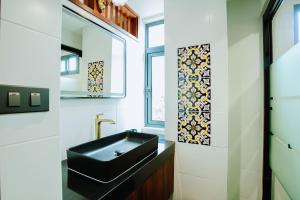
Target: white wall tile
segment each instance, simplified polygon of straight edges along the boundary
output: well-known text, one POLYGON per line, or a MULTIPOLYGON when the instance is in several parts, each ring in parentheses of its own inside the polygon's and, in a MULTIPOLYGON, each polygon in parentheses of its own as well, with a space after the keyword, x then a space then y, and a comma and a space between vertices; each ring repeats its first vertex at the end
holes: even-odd
POLYGON ((57 0, 1 0, 0 59, 0 84, 19 85, 31 87, 42 87, 50 89, 50 112, 2 115, 0 117, 0 155, 1 159, 0 166, 1 195, 0 199, 7 200, 29 199, 32 200, 51 200, 55 199, 60 200, 62 195, 61 186, 61 176, 59 138, 59 83, 60 43, 61 17, 61 3, 57 0))
POLYGON ((212 139, 211 140, 211 146, 216 147, 228 147, 228 135, 226 130, 228 130, 228 115, 224 113, 213 113, 211 117, 211 135, 212 139))
POLYGON ((176 0, 174 1, 165 1, 166 54, 166 88, 170 88, 166 92, 166 118, 166 127, 168 138, 173 139, 177 139, 176 132, 177 134, 177 50, 179 47, 207 43, 211 43, 212 89, 212 116, 214 112, 227 112, 228 97, 227 78, 228 74, 227 51, 227 37, 225 33, 227 32, 226 19, 226 1, 210 1, 209 3, 206 1, 198 1, 197 4, 193 3, 194 6, 183 9, 181 2, 176 0), (182 22, 186 28, 179 28, 183 26, 177 26, 182 22), (204 8, 201 13, 197 12, 203 8, 204 8), (224 34, 216 34, 221 32, 224 34), (183 19, 182 16, 186 16, 183 19))
POLYGON ((182 193, 183 191, 182 198, 184 200, 198 200, 202 199, 207 200, 226 200, 227 198, 226 179, 204 179, 193 176, 188 175, 180 174, 181 179, 182 193))
POLYGON ((1 2, 1 18, 8 20, 14 23, 20 24, 35 30, 41 32, 60 38, 61 36, 61 26, 57 23, 61 23, 61 13, 62 7, 61 0, 3 0, 1 2))
POLYGON ((253 78, 252 82, 247 86, 249 87, 244 88, 243 93, 240 97, 241 101, 241 108, 240 112, 241 116, 241 121, 242 131, 250 127, 252 123, 256 120, 257 124, 257 130, 262 131, 262 123, 263 123, 262 119, 260 119, 262 112, 263 100, 261 91, 263 90, 262 86, 262 82, 258 79, 253 78))
POLYGON ((261 6, 264 2, 259 3, 252 1, 227 1, 228 25, 229 59, 229 103, 230 107, 229 114, 229 145, 230 151, 229 159, 228 196, 243 199, 261 199, 262 180, 258 179, 262 173, 262 152, 263 130, 262 126, 263 118, 263 75, 262 42, 261 6))
POLYGON ((218 112, 227 113, 228 111, 228 66, 227 53, 223 51, 226 49, 227 51, 227 39, 223 37, 223 40, 215 41, 215 39, 210 39, 211 43, 212 43, 211 48, 211 107, 212 113, 218 112))
POLYGON ((59 120, 58 110, 59 96, 59 66, 59 58, 60 40, 54 38, 8 22, 1 20, 0 51, 0 84, 17 85, 22 85, 32 87, 44 87, 50 89, 50 112, 4 115, 0 115, 0 125, 1 129, 0 134, 0 146, 8 144, 26 141, 39 138, 57 135, 59 134, 58 126, 59 120))
MULTIPOLYGON (((182 184, 180 170, 179 157, 177 153, 176 154, 175 152, 174 169, 174 174, 175 172, 174 181, 174 187, 173 200, 182 200, 182 184)), ((176 152, 176 150, 174 151, 176 152)))
POLYGON ((127 67, 126 71, 127 77, 127 82, 126 98, 122 99, 118 105, 118 127, 119 131, 133 128, 137 129, 141 129, 144 125, 144 67, 145 63, 144 50, 144 25, 140 20, 139 29, 139 37, 138 41, 134 41, 131 39, 126 39, 127 45, 127 67))
POLYGON ((249 126, 244 129, 241 133, 241 169, 251 170, 258 171, 262 170, 263 162, 262 164, 263 157, 262 151, 263 152, 262 146, 263 148, 263 143, 262 139, 263 137, 260 125, 261 119, 259 115, 257 118, 250 122, 249 121, 249 126))
POLYGON ((220 178, 227 179, 227 148, 219 148, 190 144, 180 143, 176 143, 176 151, 178 159, 180 173, 188 174, 188 175, 201 177, 202 178, 220 178))
POLYGON ((61 169, 59 155, 59 137, 54 137, 52 138, 14 145, 0 148, 0 154, 1 160, 0 165, 1 195, 0 199, 7 200, 18 200, 22 199, 27 200, 60 200, 61 198, 62 187, 61 182, 61 169))
POLYGON ((259 195, 259 187, 256 186, 259 185, 260 185, 262 181, 262 175, 259 171, 241 170, 240 193, 240 198, 244 198, 250 200, 254 200, 261 199, 262 197, 260 193, 259 195))
POLYGON ((228 68, 227 53, 228 49, 227 40, 227 25, 226 4, 226 0, 212 0, 208 1, 204 0, 195 1, 189 0, 183 4, 181 0, 165 0, 165 35, 166 49, 165 48, 166 61, 166 138, 177 141, 177 122, 178 102, 177 90, 178 86, 177 79, 177 48, 206 43, 211 43, 211 66, 212 70, 211 83, 212 121, 211 136, 212 146, 205 146, 180 143, 176 143, 176 153, 178 160, 178 168, 175 174, 175 179, 181 181, 176 186, 182 189, 181 196, 183 200, 216 199, 220 200, 227 198, 227 184, 228 124, 228 119, 227 115, 228 109, 228 68))

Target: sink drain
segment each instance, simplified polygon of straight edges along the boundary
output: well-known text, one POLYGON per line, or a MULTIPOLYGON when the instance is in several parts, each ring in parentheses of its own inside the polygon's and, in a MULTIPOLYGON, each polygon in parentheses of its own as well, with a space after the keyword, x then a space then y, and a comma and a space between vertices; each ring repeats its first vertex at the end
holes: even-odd
POLYGON ((120 156, 124 154, 124 152, 117 150, 115 151, 114 152, 115 157, 116 156, 120 156))

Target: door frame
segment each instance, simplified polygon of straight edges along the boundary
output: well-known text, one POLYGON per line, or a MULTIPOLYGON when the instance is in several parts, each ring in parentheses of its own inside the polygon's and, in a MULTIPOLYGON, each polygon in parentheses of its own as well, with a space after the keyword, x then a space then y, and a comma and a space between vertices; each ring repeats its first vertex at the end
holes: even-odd
POLYGON ((272 109, 270 106, 270 101, 272 97, 270 95, 270 66, 273 62, 273 56, 272 33, 272 21, 274 17, 280 6, 284 0, 269 0, 267 7, 263 15, 263 48, 264 70, 264 130, 263 153, 263 193, 262 200, 271 200, 272 192, 272 171, 270 167, 269 161, 270 157, 270 136, 271 132, 270 125, 270 110, 272 109))

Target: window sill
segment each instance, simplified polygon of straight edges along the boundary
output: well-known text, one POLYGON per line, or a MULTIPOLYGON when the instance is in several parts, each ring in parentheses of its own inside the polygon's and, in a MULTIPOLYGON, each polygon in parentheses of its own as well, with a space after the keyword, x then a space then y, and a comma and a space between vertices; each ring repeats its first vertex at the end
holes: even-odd
POLYGON ((143 131, 141 132, 152 134, 161 135, 165 135, 165 129, 163 128, 147 127, 143 127, 141 130, 143 131))

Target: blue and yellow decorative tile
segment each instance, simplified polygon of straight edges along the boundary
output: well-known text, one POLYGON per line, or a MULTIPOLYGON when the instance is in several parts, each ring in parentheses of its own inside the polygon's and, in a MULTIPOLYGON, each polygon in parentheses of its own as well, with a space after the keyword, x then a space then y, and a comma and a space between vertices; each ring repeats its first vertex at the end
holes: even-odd
POLYGON ((88 64, 88 95, 92 97, 96 97, 100 96, 100 95, 103 90, 103 76, 104 72, 103 71, 104 65, 104 61, 99 61, 95 62, 92 62, 88 64))
POLYGON ((211 87, 210 44, 205 44, 201 45, 193 46, 178 49, 178 141, 180 142, 196 144, 210 145, 211 141, 211 87))

